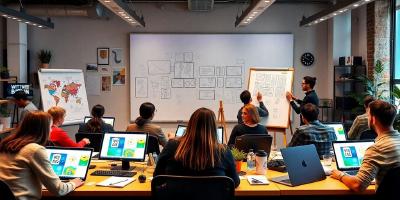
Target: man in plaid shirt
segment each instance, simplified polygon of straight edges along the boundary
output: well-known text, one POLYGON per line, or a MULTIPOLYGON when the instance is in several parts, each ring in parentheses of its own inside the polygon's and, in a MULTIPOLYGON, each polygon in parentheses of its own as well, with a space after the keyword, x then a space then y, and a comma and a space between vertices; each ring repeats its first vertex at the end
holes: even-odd
POLYGON ((310 103, 306 103, 301 109, 301 119, 303 122, 305 124, 296 129, 291 141, 288 146, 299 146, 303 145, 314 144, 320 157, 329 154, 332 149, 332 141, 336 141, 336 136, 333 128, 325 125, 318 121, 318 116, 319 112, 318 107, 310 103))

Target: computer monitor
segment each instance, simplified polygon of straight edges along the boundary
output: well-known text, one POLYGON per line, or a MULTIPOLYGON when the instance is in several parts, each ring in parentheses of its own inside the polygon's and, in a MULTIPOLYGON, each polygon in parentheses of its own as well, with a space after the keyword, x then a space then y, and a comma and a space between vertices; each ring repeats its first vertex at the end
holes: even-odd
POLYGON ((337 141, 346 141, 346 134, 342 123, 325 123, 325 125, 326 125, 333 128, 335 130, 335 134, 337 139, 337 141))
MULTIPOLYGON (((105 123, 109 124, 114 127, 115 119, 115 117, 102 117, 102 119, 105 123)), ((86 123, 91 119, 93 118, 90 116, 85 116, 84 121, 84 123, 86 123)))
MULTIPOLYGON (((187 126, 183 125, 178 125, 176 132, 175 137, 179 137, 183 136, 186 132, 186 130, 187 126)), ((224 131, 223 127, 218 127, 217 130, 217 138, 219 143, 222 144, 223 142, 223 136, 224 131)))
POLYGON ((5 84, 4 95, 7 98, 13 97, 14 93, 20 90, 24 91, 27 95, 29 97, 33 97, 33 91, 30 85, 31 84, 25 83, 7 83, 9 84, 5 84))
POLYGON ((81 178, 82 180, 86 179, 88 169, 90 164, 92 152, 92 148, 74 148, 52 147, 45 147, 48 154, 50 163, 55 174, 58 175, 61 180, 65 180, 77 178, 81 178))
POLYGON ((108 160, 122 160, 122 166, 112 166, 112 169, 118 170, 122 169, 123 170, 131 170, 134 168, 129 165, 129 161, 134 161, 143 162, 145 159, 146 152, 148 144, 148 133, 142 132, 112 132, 108 133, 104 133, 103 139, 100 152, 99 159, 108 160))
POLYGON ((333 142, 333 145, 334 151, 337 167, 337 169, 342 171, 349 170, 357 170, 360 168, 365 152, 367 148, 374 144, 374 140, 368 141, 363 140, 365 141, 339 141, 333 142))

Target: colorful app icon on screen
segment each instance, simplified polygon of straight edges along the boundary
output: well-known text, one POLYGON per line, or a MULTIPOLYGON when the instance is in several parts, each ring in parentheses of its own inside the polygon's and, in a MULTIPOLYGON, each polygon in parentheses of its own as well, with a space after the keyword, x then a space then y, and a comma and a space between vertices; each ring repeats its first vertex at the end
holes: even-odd
POLYGON ((340 147, 343 160, 344 165, 347 167, 358 167, 360 165, 356 150, 357 149, 353 146, 349 146, 345 147, 340 147))

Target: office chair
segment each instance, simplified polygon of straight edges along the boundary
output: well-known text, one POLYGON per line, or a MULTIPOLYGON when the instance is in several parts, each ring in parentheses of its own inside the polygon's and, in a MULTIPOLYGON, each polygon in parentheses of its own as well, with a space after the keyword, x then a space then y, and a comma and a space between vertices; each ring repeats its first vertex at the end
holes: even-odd
POLYGON ((360 136, 360 140, 368 140, 375 139, 377 136, 376 132, 374 130, 370 129, 363 131, 360 136))
POLYGON ((148 138, 148 145, 146 154, 151 153, 152 153, 156 152, 158 156, 160 153, 159 142, 157 137, 152 135, 149 135, 148 138))
POLYGON ((9 200, 16 200, 15 196, 14 195, 9 187, 6 183, 1 180, 0 181, 0 195, 2 198, 0 199, 9 200))
POLYGON ((243 151, 245 152, 249 152, 249 149, 253 149, 255 153, 258 150, 264 150, 268 155, 269 156, 271 149, 272 142, 273 138, 271 135, 263 134, 264 135, 258 134, 245 134, 236 138, 234 146, 238 149, 243 151))
POLYGON ((76 142, 78 142, 82 140, 83 138, 87 138, 90 140, 90 144, 86 145, 85 147, 93 148, 94 153, 95 152, 99 152, 101 147, 104 134, 102 133, 76 133, 75 136, 76 142))
POLYGON ((379 200, 394 200, 398 198, 398 193, 400 181, 400 167, 396 167, 388 171, 386 175, 385 175, 376 192, 376 194, 379 200))
POLYGON ((177 199, 205 200, 230 200, 234 199, 234 193, 235 189, 233 180, 231 178, 224 176, 184 176, 162 175, 154 177, 151 183, 151 189, 152 198, 156 200, 177 199))

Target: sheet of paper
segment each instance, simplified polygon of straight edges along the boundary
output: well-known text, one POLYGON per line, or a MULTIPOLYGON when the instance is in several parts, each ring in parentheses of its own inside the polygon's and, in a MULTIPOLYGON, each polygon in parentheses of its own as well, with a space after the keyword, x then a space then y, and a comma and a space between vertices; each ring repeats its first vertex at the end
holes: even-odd
POLYGON ((263 175, 248 175, 247 178, 248 182, 252 185, 265 185, 270 183, 267 179, 267 177, 263 175))
POLYGON ((90 95, 100 95, 101 90, 100 85, 101 87, 100 81, 100 77, 98 73, 96 72, 87 72, 86 75, 86 84, 87 94, 90 95))
POLYGON ((123 187, 132 182, 136 179, 135 178, 123 177, 119 177, 113 176, 103 181, 96 184, 98 186, 115 187, 123 187))

